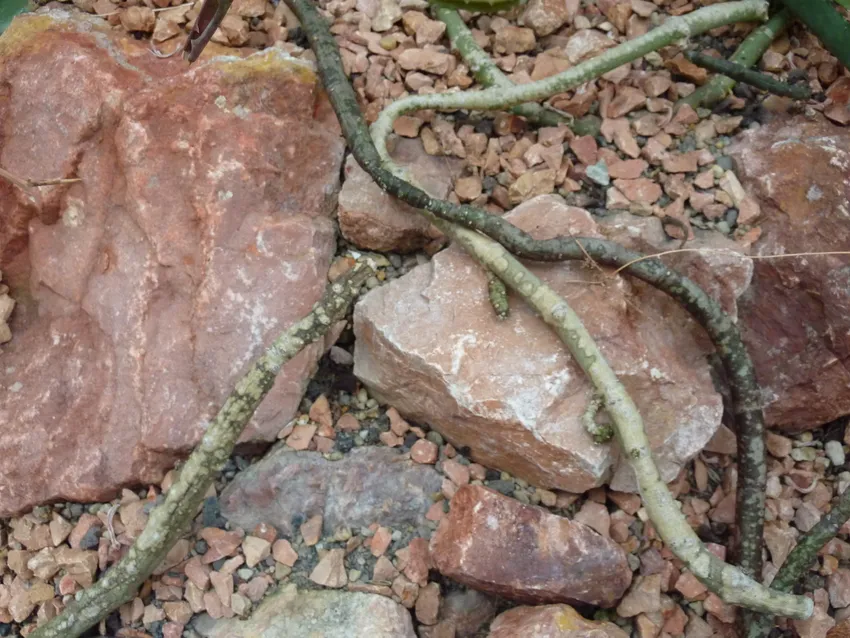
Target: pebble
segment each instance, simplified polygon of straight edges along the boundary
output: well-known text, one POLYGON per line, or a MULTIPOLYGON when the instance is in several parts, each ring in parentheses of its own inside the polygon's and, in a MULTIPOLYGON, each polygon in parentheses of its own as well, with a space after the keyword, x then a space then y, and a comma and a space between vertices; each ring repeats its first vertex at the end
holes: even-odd
POLYGON ((834 466, 839 467, 844 465, 845 461, 845 454, 842 443, 836 440, 830 440, 825 445, 824 449, 827 456, 834 466))
POLYGON ((790 455, 792 459, 798 462, 814 461, 817 455, 815 449, 810 447, 803 447, 799 448, 795 448, 791 451, 790 455))
POLYGON ((716 158, 716 166, 724 170, 724 171, 733 169, 733 162, 731 157, 724 155, 716 158))
POLYGON ((610 183, 610 178, 607 165, 604 161, 600 161, 587 167, 586 172, 587 178, 602 186, 608 186, 610 183))

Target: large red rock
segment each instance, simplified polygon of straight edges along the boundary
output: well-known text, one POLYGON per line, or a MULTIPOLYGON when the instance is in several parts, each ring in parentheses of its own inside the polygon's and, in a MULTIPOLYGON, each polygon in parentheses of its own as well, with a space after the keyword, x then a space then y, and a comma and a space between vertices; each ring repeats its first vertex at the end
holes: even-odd
POLYGON ((542 508, 526 505, 483 486, 464 486, 453 496, 449 514, 441 523, 431 542, 431 554, 435 567, 444 575, 472 588, 515 601, 529 603, 581 603, 606 607, 614 606, 630 584, 632 576, 625 553, 617 544, 584 525, 552 514, 542 508))
POLYGON ((628 634, 614 624, 609 622, 587 620, 580 615, 571 606, 560 604, 531 607, 516 607, 499 615, 492 624, 487 638, 514 638, 518 637, 529 638, 627 638, 628 634))
MULTIPOLYGON (((788 432, 810 429, 850 413, 850 320, 846 311, 850 305, 850 262, 845 255, 756 260, 752 286, 741 301, 742 330, 765 394, 767 423, 788 432)), ((849 250, 850 244, 850 130, 832 124, 820 118, 813 120, 801 117, 791 120, 776 120, 756 130, 748 130, 730 150, 743 186, 760 201, 762 236, 753 247, 753 254, 762 255, 849 250)))
MULTIPOLYGON (((178 59, 158 60, 141 43, 114 35, 102 21, 56 10, 18 19, 0 39, 0 120, 5 128, 0 143, 0 164, 23 176, 38 179, 77 175, 82 182, 44 190, 40 208, 29 203, 23 194, 0 182, 0 265, 18 303, 11 326, 15 338, 3 349, 0 370, 0 517, 54 499, 95 500, 110 496, 121 485, 159 480, 163 470, 192 448, 233 384, 274 336, 306 313, 322 293, 336 242, 331 217, 344 147, 311 67, 271 50, 242 59, 232 56, 209 59, 189 68, 178 59)), ((271 440, 294 413, 324 344, 315 344, 289 363, 246 431, 243 440, 271 440)))
MULTIPOLYGON (((557 336, 523 302, 512 296, 510 319, 499 322, 488 301, 486 275, 460 248, 452 247, 398 280, 369 293, 355 310, 355 373, 374 393, 412 419, 429 423, 457 446, 466 446, 477 462, 509 472, 539 486, 581 492, 609 481, 618 490, 635 490, 634 476, 615 444, 595 444, 581 421, 594 389, 557 336)), ((620 277, 601 280, 599 271, 582 263, 532 264, 531 269, 570 302, 639 406, 662 476, 671 481, 684 463, 698 453, 720 426, 723 402, 713 386, 705 356, 712 348, 699 327, 670 298, 642 283, 620 277)), ((663 234, 658 220, 632 218, 600 228, 586 211, 568 206, 557 196, 542 196, 523 204, 507 215, 511 222, 539 237, 558 235, 599 236, 604 233, 642 249, 663 234)), ((734 313, 736 297, 748 283, 751 264, 737 253, 726 251, 691 256, 682 266, 734 313)))

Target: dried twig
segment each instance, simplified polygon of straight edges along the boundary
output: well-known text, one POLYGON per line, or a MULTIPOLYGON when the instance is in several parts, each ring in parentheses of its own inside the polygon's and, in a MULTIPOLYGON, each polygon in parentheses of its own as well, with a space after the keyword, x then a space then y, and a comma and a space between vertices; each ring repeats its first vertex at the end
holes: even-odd
POLYGON ((0 168, 0 176, 8 181, 22 190, 27 191, 32 188, 56 185, 73 183, 82 181, 81 178, 58 178, 41 180, 23 179, 4 169, 0 168))
MULTIPOLYGON (((654 259, 668 255, 680 253, 687 253, 728 252, 728 249, 718 248, 679 248, 641 256, 627 262, 617 268, 612 274, 616 275, 643 261, 654 259)), ((794 258, 812 256, 850 256, 850 251, 825 251, 823 252, 809 252, 780 254, 758 255, 747 255, 747 258, 755 260, 782 259, 785 258, 794 258)))

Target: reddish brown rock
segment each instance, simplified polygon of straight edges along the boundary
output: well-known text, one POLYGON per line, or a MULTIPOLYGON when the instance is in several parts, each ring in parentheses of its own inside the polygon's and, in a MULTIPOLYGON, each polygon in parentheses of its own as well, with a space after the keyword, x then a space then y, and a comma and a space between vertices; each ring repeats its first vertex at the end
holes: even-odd
POLYGON ((620 86, 617 90, 617 95, 609 104, 607 110, 607 117, 612 118, 618 118, 623 116, 646 103, 646 95, 640 90, 634 87, 620 86))
POLYGON ((416 601, 415 608, 416 617, 419 622, 425 625, 433 625, 437 623, 440 604, 440 586, 436 583, 432 582, 423 587, 420 591, 416 601))
POLYGON ((404 51, 399 55, 398 60, 400 67, 406 70, 417 70, 444 76, 453 67, 455 60, 453 56, 449 54, 430 49, 423 49, 411 48, 404 51))
POLYGON ((587 135, 585 136, 579 136, 572 139, 569 144, 571 149, 576 155, 579 161, 587 165, 591 165, 596 163, 598 158, 598 144, 593 136, 587 135))
MULTIPOLYGON (((236 379, 277 333, 305 314, 322 294, 335 244, 331 213, 344 148, 311 68, 273 49, 242 60, 234 56, 203 62, 189 69, 177 59, 164 61, 151 56, 146 43, 118 38, 103 21, 59 11, 19 18, 0 41, 4 62, 0 74, 8 99, 0 99, 0 118, 4 123, 0 162, 33 179, 77 175, 83 181, 46 190, 39 215, 3 182, 0 187, 0 263, 19 305, 12 319, 14 339, 4 347, 0 399, 0 514, 4 516, 50 499, 103 500, 128 483, 160 481, 163 471, 194 446, 236 379)), ((243 440, 271 440, 294 413, 325 344, 315 344, 288 364, 245 432, 243 440)))
MULTIPOLYGON (((524 304, 514 301, 509 321, 497 320, 488 301, 486 275, 458 248, 452 247, 403 277, 371 292, 355 309, 355 374, 379 397, 410 419, 431 424, 457 447, 468 446, 474 461, 510 472, 538 486, 580 492, 609 481, 615 489, 631 490, 635 488, 631 470, 619 459, 615 446, 594 444, 580 421, 593 390, 555 334, 524 304)), ((718 428, 723 406, 711 383, 704 355, 711 350, 701 330, 667 297, 625 278, 608 284, 605 293, 576 287, 575 281, 595 278, 595 273, 577 262, 554 265, 533 265, 533 271, 570 300, 638 404, 664 477, 672 481, 684 461, 697 453, 718 428)), ((566 206, 559 197, 539 197, 512 211, 507 218, 539 237, 567 234, 599 237, 600 229, 586 211, 566 206)), ((711 251, 684 268, 733 312, 735 296, 746 286, 749 263, 732 253, 711 251)), ((658 249, 667 247, 657 219, 626 224, 611 230, 611 237, 634 246, 634 238, 653 230, 658 249)))
POLYGON ((684 54, 680 53, 666 63, 667 67, 676 75, 680 75, 686 79, 700 85, 704 84, 707 80, 708 74, 707 70, 694 64, 684 57, 684 54))
POLYGON ((632 202, 651 204, 658 200, 662 194, 662 189, 656 182, 648 178, 640 177, 636 179, 615 179, 613 183, 616 188, 628 199, 632 202))
POLYGON ((570 37, 564 47, 564 51, 570 63, 574 65, 584 59, 597 55, 604 50, 616 44, 614 40, 607 36, 603 33, 595 29, 583 29, 578 31, 570 37))
POLYGON ((638 577, 632 584, 628 592, 620 602, 616 609, 618 616, 625 617, 633 617, 643 613, 659 612, 661 608, 661 574, 651 574, 638 577))
MULTIPOLYGON (((416 251, 441 234, 414 209, 385 193, 352 158, 348 158, 345 168, 346 179, 339 195, 339 210, 338 214, 340 229, 344 237, 357 246, 368 250, 406 252, 416 251)), ((392 154, 395 161, 401 166, 407 169, 420 186, 433 197, 444 199, 451 190, 456 160, 426 154, 419 139, 399 139, 392 154)))
POLYGON ((445 576, 481 591, 525 603, 557 602, 582 603, 610 607, 621 597, 631 580, 631 573, 622 548, 583 525, 554 515, 541 508, 525 505, 482 486, 466 486, 459 489, 452 501, 449 515, 442 521, 431 542, 431 552, 435 567, 445 576))
MULTIPOLYGON (((756 261, 752 286, 742 301, 742 330, 766 399, 765 414, 769 424, 789 432, 810 429, 850 413, 850 317, 843 309, 850 307, 850 290, 846 256, 810 256, 756 261)), ((821 119, 778 120, 758 129, 745 132, 730 151, 737 164, 737 174, 745 190, 757 199, 761 209, 761 236, 752 249, 758 255, 846 250, 850 243, 850 131, 821 119)))
POLYGON ((516 607, 499 615, 492 624, 487 638, 628 638, 628 634, 612 623, 587 620, 580 615, 571 606, 564 604, 557 604, 533 607, 516 607))
POLYGON ((629 180, 633 180, 639 178, 648 165, 646 161, 641 159, 634 159, 632 160, 623 160, 617 161, 608 166, 609 176, 613 179, 621 178, 629 180))
POLYGON ((412 460, 418 463, 429 464, 433 464, 437 461, 439 453, 439 449, 437 445, 432 442, 425 439, 420 439, 411 447, 410 454, 412 460))

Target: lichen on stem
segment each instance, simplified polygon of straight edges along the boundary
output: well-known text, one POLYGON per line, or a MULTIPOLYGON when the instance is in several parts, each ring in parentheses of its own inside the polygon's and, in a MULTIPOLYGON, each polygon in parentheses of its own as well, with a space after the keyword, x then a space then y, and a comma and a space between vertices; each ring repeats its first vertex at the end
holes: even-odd
MULTIPOLYGON (((790 592, 797 583, 817 560, 818 554, 825 544, 835 537, 841 528, 850 518, 850 487, 833 503, 831 510, 818 521, 815 526, 801 537, 782 565, 771 583, 771 588, 783 592, 790 592)), ((768 635, 774 624, 774 617, 768 613, 755 618, 745 626, 745 634, 747 638, 763 638, 768 635)))
MULTIPOLYGON (((791 20, 790 12, 786 9, 775 14, 764 24, 758 27, 744 39, 729 60, 744 67, 750 67, 755 65, 772 43, 787 27, 791 20)), ((679 101, 676 108, 686 104, 694 108, 701 106, 711 107, 725 98, 732 90, 736 83, 734 79, 723 75, 715 75, 710 81, 679 101)))
MULTIPOLYGON (((435 16, 446 25, 446 33, 450 40, 452 48, 458 51, 463 59, 468 65, 476 80, 485 87, 513 87, 514 83, 503 73, 489 56, 478 44, 457 11, 447 7, 438 5, 434 7, 435 16)), ((511 111, 533 123, 544 126, 557 126, 566 123, 577 135, 597 135, 600 125, 599 118, 592 116, 577 119, 546 106, 531 102, 512 106, 511 111)))

